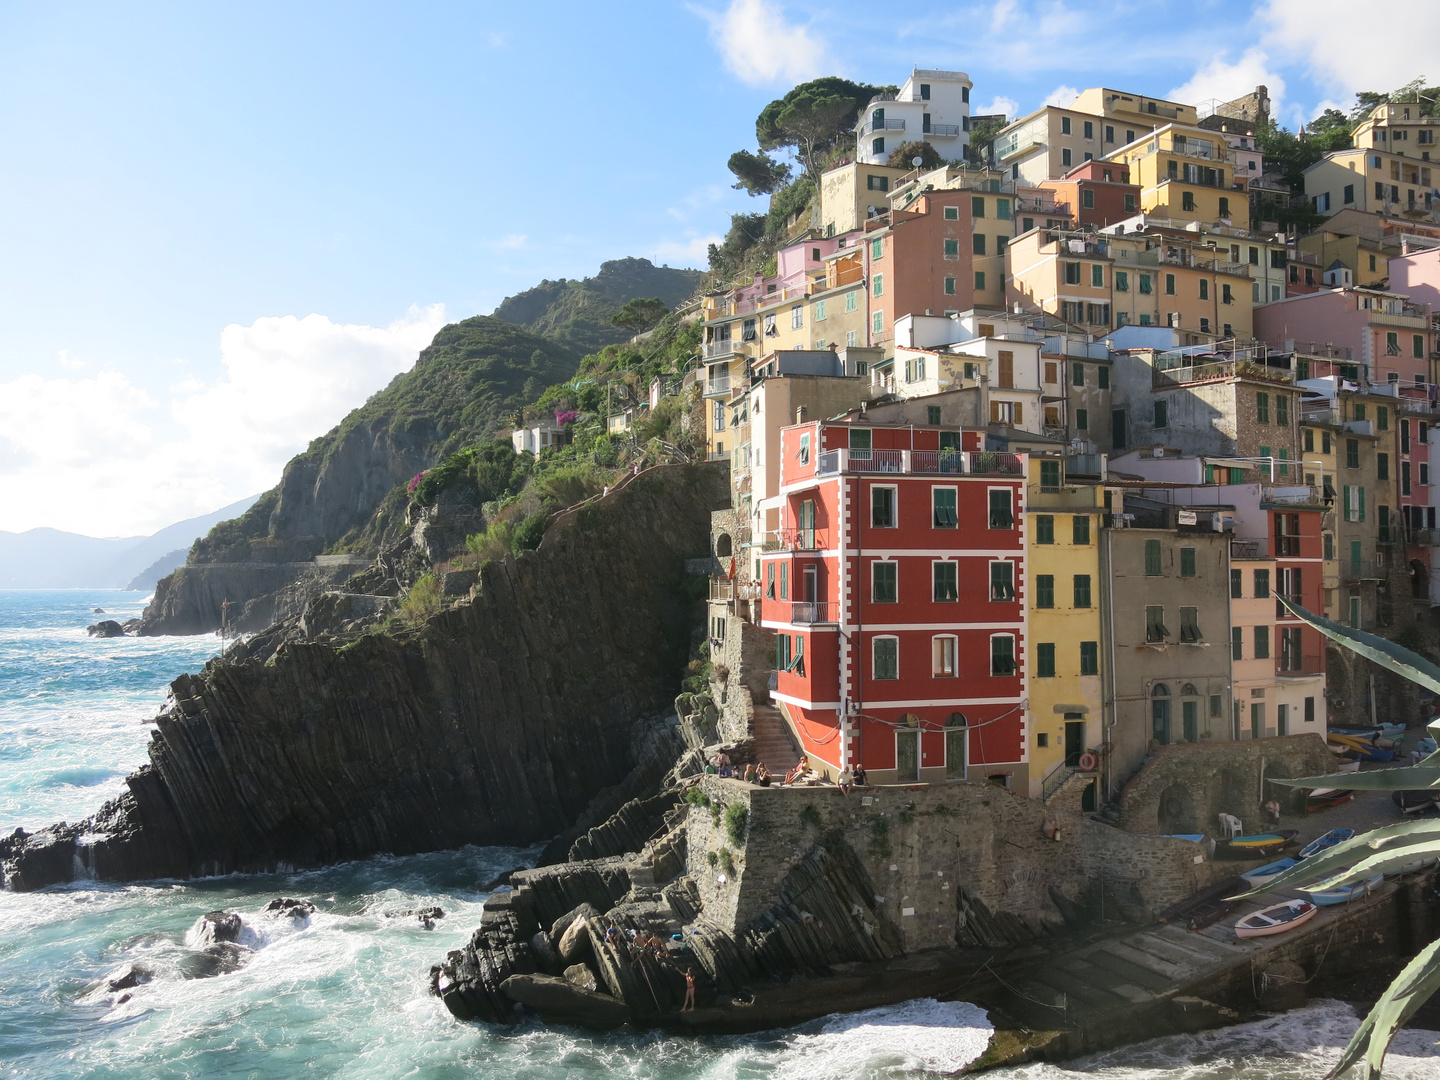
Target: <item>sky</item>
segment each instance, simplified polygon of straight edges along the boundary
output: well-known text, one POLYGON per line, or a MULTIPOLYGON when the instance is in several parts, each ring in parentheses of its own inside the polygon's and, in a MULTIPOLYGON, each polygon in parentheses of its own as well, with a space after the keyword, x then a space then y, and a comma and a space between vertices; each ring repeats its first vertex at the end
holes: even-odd
POLYGON ((1403 20, 1358 20, 1342 0, 1199 0, 1090 4, 1045 0, 888 7, 837 0, 821 5, 751 0, 507 3, 93 3, 0 1, 0 531, 46 526, 104 536, 144 534, 274 486, 286 460, 405 369, 443 324, 490 311, 505 297, 548 278, 591 276, 605 259, 633 255, 698 268, 734 212, 765 208, 730 186, 729 154, 754 145, 754 116, 797 82, 824 74, 898 85, 914 66, 963 70, 973 78, 972 111, 1019 115, 1097 84, 1191 102, 1235 97, 1264 82, 1289 128, 1332 106, 1348 108, 1357 90, 1387 90, 1421 75, 1440 32, 1440 5, 1412 5, 1403 20))

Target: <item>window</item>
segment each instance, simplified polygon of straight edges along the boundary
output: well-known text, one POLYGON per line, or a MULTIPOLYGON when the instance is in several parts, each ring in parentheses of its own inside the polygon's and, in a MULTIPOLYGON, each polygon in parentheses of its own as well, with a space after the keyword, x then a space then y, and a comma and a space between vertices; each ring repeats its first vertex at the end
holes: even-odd
POLYGON ((872 296, 879 297, 884 294, 884 275, 880 273, 875 273, 872 278, 872 296))
POLYGON ((1209 280, 1201 278, 1198 283, 1199 293, 1199 299, 1204 300, 1209 300, 1209 280))
POLYGON ((888 191, 889 179, 887 176, 879 175, 867 175, 867 190, 888 191))
POLYGON ((800 437, 799 448, 799 463, 803 465, 808 464, 810 460, 811 444, 811 433, 802 433, 800 437))
POLYGON ((792 639, 790 635, 781 633, 776 635, 776 649, 775 666, 777 670, 789 671, 793 669, 793 662, 791 646, 792 639))
POLYGON ((972 196, 972 217, 977 218, 985 218, 985 199, 981 196, 972 196))
POLYGON ((1230 596, 1233 598, 1243 598, 1243 570, 1232 568, 1230 572, 1230 596))
POLYGON ((947 206, 943 208, 943 216, 945 220, 959 220, 959 208, 956 206, 947 206))
MULTIPOLYGON (((1004 220, 1008 220, 1012 219, 1011 206, 1011 201, 1007 198, 997 198, 996 202, 997 218, 1004 220)), ((997 246, 1003 243, 1003 237, 997 237, 997 246)))
POLYGON ((845 312, 852 312, 856 311, 858 307, 858 291, 852 290, 845 293, 845 312))
POLYGON ((1049 545, 1054 544, 1054 515, 1038 515, 1035 519, 1036 528, 1035 535, 1036 544, 1049 545))
POLYGON ((1180 547, 1181 577, 1196 577, 1196 547, 1180 547))
POLYGON ((1052 678, 1056 676, 1055 663, 1055 645, 1051 643, 1036 643, 1036 678, 1052 678))
POLYGON ((1221 299, 1222 304, 1228 305, 1233 304, 1233 297, 1231 284, 1222 283, 1221 288, 1222 292, 1221 299))
POLYGON ((978 291, 984 291, 986 288, 986 276, 984 271, 976 271, 974 275, 975 283, 974 288, 978 291))
POLYGON ((1060 462, 1056 460, 1042 460, 1040 464, 1041 492, 1059 492, 1061 484, 1061 475, 1060 462))
POLYGON ((1346 468, 1359 469, 1359 445, 1358 440, 1352 439, 1346 439, 1346 468))
POLYGON ((1088 431, 1088 410, 1083 408, 1079 408, 1075 410, 1075 417, 1076 429, 1079 431, 1088 431))
POLYGON ((1103 264, 1091 264, 1091 287, 1103 288, 1105 283, 1104 278, 1104 269, 1103 264))
POLYGON ((775 587, 776 565, 775 561, 771 561, 766 563, 766 579, 765 596, 769 599, 774 599, 776 595, 775 587))
POLYGON ((1109 368, 1102 365, 1097 368, 1097 384, 1100 389, 1109 389, 1109 368))
MULTIPOLYGON (((1377 478, 1381 480, 1389 480, 1389 470, 1388 465, 1389 455, 1385 453, 1378 453, 1376 456, 1377 478)), ((1422 465, 1422 471, 1426 466, 1422 465)))
POLYGON ((1129 292, 1128 272, 1116 270, 1114 274, 1114 287, 1117 292, 1129 292))
POLYGON ((1424 335, 1412 335, 1412 356, 1415 358, 1423 358, 1425 341, 1424 335))
POLYGON ((1008 529, 1013 528, 1013 499, 1010 488, 1003 489, 990 489, 988 502, 989 512, 988 517, 989 529, 1008 529))
POLYGON ((1398 356, 1400 352, 1398 340, 1398 332, 1386 332, 1386 351, 1388 356, 1398 356))
POLYGON ((1174 274, 1165 274, 1165 291, 1166 295, 1176 295, 1176 278, 1174 274))
POLYGON ((871 256, 872 260, 877 260, 883 258, 883 238, 876 238, 871 241, 871 256))
POLYGON ((873 485, 871 489, 872 517, 872 526, 878 528, 897 528, 896 500, 897 490, 894 486, 873 485))
POLYGON ((1288 415, 1289 401, 1288 396, 1277 394, 1275 402, 1276 425, 1289 427, 1289 419, 1288 415))
POLYGON ((896 603, 898 598, 898 563, 894 561, 877 561, 872 562, 872 601, 879 603, 896 603))
POLYGON ((1090 545, 1090 519, 1088 515, 1075 515, 1072 519, 1072 543, 1076 545, 1090 545))
POLYGON ((959 254, 959 241, 956 239, 944 239, 944 255, 948 258, 958 258, 959 254))
POLYGON ((1269 627, 1261 625, 1253 627, 1254 659, 1268 659, 1270 655, 1270 644, 1269 627))
POLYGON ((1182 211, 1194 212, 1196 208, 1194 193, 1190 191, 1184 191, 1182 194, 1182 211))
POLYGON ((1070 117, 1061 117, 1061 134, 1068 135, 1072 134, 1072 121, 1070 117))
POLYGON ((1128 213, 1135 213, 1137 209, 1137 201, 1135 193, 1125 193, 1123 197, 1124 201, 1124 210, 1128 213))
POLYGON ((1231 639, 1232 661, 1238 661, 1243 660, 1243 628, 1238 626, 1233 626, 1231 632, 1231 639))
POLYGON ((789 562, 780 562, 779 567, 779 599, 786 600, 790 599, 789 592, 789 562))
POLYGON ((1156 428, 1166 428, 1168 425, 1168 404, 1164 401, 1155 401, 1153 404, 1153 426, 1156 428))
POLYGON ((972 254, 984 256, 986 253, 986 235, 977 232, 972 235, 972 254))
POLYGON ((825 321, 827 317, 826 312, 826 300, 822 299, 815 302, 813 310, 813 320, 816 322, 825 321))
POLYGON ((1146 625, 1146 643, 1153 643, 1163 642, 1169 633, 1164 624, 1164 606, 1156 605, 1145 607, 1146 625))
POLYGON ((1080 675, 1099 675, 1098 648, 1098 641, 1081 641, 1080 646, 1080 675))
POLYGON ((948 276, 944 278, 944 291, 946 295, 956 295, 956 279, 952 276, 948 276))
POLYGON ((875 637, 873 641, 872 677, 877 680, 891 680, 898 679, 898 639, 894 637, 875 637))
POLYGON ((990 600, 996 602, 1008 602, 1015 600, 1014 581, 1014 564, 1008 561, 1000 560, 990 562, 990 600))
POLYGON ((885 155, 885 139, 881 137, 872 140, 872 155, 877 156, 885 155))
POLYGON ((794 305, 791 309, 791 329, 799 329, 803 327, 803 305, 794 305))
POLYGON ((1078 609, 1087 609, 1091 607, 1091 578, 1089 574, 1073 575, 1073 606, 1078 609))
POLYGON ((927 422, 929 425, 936 426, 940 425, 942 421, 942 412, 940 406, 927 406, 927 422))
POLYGON ((1062 148, 1061 155, 1062 166, 1069 168, 1072 164, 1072 151, 1068 148, 1062 148))
POLYGON ((1253 597, 1257 599, 1264 599, 1270 597, 1269 569, 1254 569, 1253 574, 1253 597))
POLYGON ((1230 214, 1229 198, 1220 196, 1219 201, 1218 216, 1222 218, 1228 218, 1230 214))
POLYGON ((957 664, 958 640, 955 636, 942 635, 932 638, 932 677, 954 677, 958 674, 957 664))
POLYGON ((1181 642, 1195 644, 1202 640, 1200 629, 1198 625, 1198 607, 1182 606, 1180 610, 1180 620, 1181 624, 1180 637, 1181 642))
MULTIPOLYGON (((1035 608, 1040 609, 1051 609, 1055 608, 1054 587, 1054 575, 1036 575, 1035 608)), ((992 564, 993 567, 1001 564, 992 564)))
POLYGON ((884 313, 876 311, 872 316, 872 333, 878 335, 883 333, 884 329, 884 313))
POLYGON ((1077 285, 1081 283, 1081 269, 1082 265, 1078 262, 1063 262, 1063 266, 1064 280, 1066 284, 1073 284, 1077 285))
POLYGON ((958 598, 958 564, 954 561, 937 561, 932 564, 933 598, 934 602, 955 602, 958 598))
POLYGON ((1016 673, 1015 654, 1015 639, 1013 635, 996 635, 991 637, 991 676, 1012 676, 1016 673))
POLYGON ((1162 576, 1161 544, 1158 539, 1146 539, 1145 544, 1145 577, 1162 576))
POLYGON ((1146 273, 1139 273, 1139 292, 1142 294, 1152 294, 1152 279, 1150 274, 1146 273))

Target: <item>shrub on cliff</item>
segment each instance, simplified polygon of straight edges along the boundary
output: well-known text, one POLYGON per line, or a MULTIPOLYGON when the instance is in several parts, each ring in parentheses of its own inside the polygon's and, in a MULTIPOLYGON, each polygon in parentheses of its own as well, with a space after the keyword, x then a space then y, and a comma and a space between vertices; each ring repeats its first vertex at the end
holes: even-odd
POLYGON ((726 834, 732 843, 738 847, 743 846, 746 836, 748 821, 748 809, 744 804, 735 803, 728 806, 724 813, 724 823, 726 834))
POLYGON ((415 582, 401 602, 398 613, 400 619, 412 627, 418 626, 440 610, 442 599, 440 585, 433 574, 425 574, 415 582))

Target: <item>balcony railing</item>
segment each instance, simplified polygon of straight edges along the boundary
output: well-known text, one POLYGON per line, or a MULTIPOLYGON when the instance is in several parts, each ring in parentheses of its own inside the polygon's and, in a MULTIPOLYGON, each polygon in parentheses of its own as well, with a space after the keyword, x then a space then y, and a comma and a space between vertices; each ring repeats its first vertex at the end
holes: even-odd
POLYGON ((828 531, 812 528, 807 529, 788 529, 775 531, 779 549, 789 551, 811 551, 822 550, 828 547, 829 540, 828 531))
POLYGON ((1295 380, 1293 371, 1248 360, 1236 360, 1230 359, 1212 360, 1206 357, 1193 357, 1197 362, 1193 364, 1179 364, 1163 369, 1158 362, 1152 369, 1152 385, 1157 387, 1177 385, 1218 378, 1241 377, 1289 384, 1295 380))
POLYGON ((961 130, 960 125, 948 124, 932 123, 927 134, 931 134, 942 137, 954 137, 959 135, 961 130))
POLYGON ((1310 677, 1324 674, 1324 656, 1320 653, 1306 653, 1298 657, 1282 657, 1278 675, 1282 678, 1291 678, 1310 677))
POLYGON ((757 600, 761 599, 761 583, 754 581, 732 581, 723 577, 711 577, 709 595, 712 601, 757 600))
POLYGON ((1231 556, 1233 560, 1258 560, 1266 558, 1263 541, 1257 539, 1231 540, 1231 556))
POLYGON ((997 452, 883 450, 835 450, 820 454, 817 460, 817 475, 824 476, 847 473, 986 475, 1019 476, 1023 474, 1023 466, 1018 455, 997 452))
POLYGON ((870 129, 871 131, 892 130, 904 130, 906 125, 904 119, 889 119, 877 120, 872 118, 870 129))
POLYGON ((732 339, 722 339, 706 344, 704 356, 708 359, 720 358, 731 355, 739 351, 740 342, 732 339))
POLYGON ((732 386, 732 379, 727 371, 725 374, 707 380, 704 392, 706 396, 729 393, 732 386))
POLYGON ((838 615, 838 604, 821 601, 791 602, 791 623, 799 625, 836 623, 838 615))

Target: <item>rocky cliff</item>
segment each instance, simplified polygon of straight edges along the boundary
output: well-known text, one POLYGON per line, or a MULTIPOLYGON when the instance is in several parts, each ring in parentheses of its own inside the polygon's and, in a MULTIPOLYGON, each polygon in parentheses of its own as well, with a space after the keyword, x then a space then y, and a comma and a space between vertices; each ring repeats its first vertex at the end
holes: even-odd
POLYGON ((724 472, 713 466, 663 466, 640 474, 607 495, 573 508, 554 520, 536 552, 487 564, 471 597, 402 635, 368 634, 346 644, 288 642, 268 660, 212 661, 201 675, 175 680, 172 707, 158 718, 147 767, 128 779, 128 791, 88 821, 0 840, 0 862, 7 888, 31 889, 84 874, 109 881, 317 865, 384 852, 409 853, 468 844, 527 844, 568 829, 597 796, 605 797, 637 767, 648 774, 657 751, 672 758, 680 747, 665 717, 682 676, 692 632, 703 621, 684 579, 684 559, 707 548, 709 513, 728 498, 724 472))
MULTIPOLYGON (((185 568, 161 580, 142 621, 141 634, 189 634, 213 631, 221 625, 220 604, 227 599, 238 607, 268 597, 298 578, 313 557, 332 548, 372 556, 403 531, 403 499, 405 483, 454 451, 491 436, 511 409, 532 400, 546 386, 571 377, 579 361, 579 352, 501 320, 482 316, 444 327, 413 366, 287 464, 280 483, 240 517, 220 524, 193 546, 185 568), (201 566, 220 566, 222 571, 186 572, 201 566)), ((251 623, 265 625, 259 614, 251 623)))

